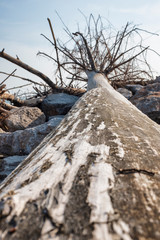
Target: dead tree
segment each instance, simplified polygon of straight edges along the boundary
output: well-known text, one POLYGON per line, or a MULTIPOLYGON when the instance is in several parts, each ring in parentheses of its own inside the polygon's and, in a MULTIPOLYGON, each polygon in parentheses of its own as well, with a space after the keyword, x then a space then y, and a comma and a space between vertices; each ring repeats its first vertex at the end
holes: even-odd
MULTIPOLYGON (((159 160, 160 154, 160 126, 143 114, 127 100, 112 88, 108 83, 104 86, 90 90, 80 99, 55 131, 51 132, 43 141, 1 185, 0 190, 0 214, 0 235, 2 239, 69 239, 79 240, 86 239, 92 239, 96 240, 103 239, 160 239, 159 203, 160 195, 159 191, 160 185, 160 164, 159 160)), ((100 73, 101 81, 107 80, 100 73)), ((91 77, 97 79, 97 74, 91 77)))
MULTIPOLYGON (((153 74, 150 66, 147 60, 147 53, 150 49, 149 46, 143 46, 143 40, 141 36, 141 31, 146 32, 149 34, 153 34, 139 28, 135 25, 128 23, 119 31, 115 31, 111 25, 105 26, 100 15, 97 19, 91 14, 89 18, 85 17, 87 27, 85 31, 80 31, 80 28, 76 33, 72 33, 61 19, 69 40, 64 43, 60 40, 52 41, 46 36, 42 34, 54 47, 59 54, 58 58, 49 55, 43 52, 39 52, 38 54, 49 58, 54 61, 57 66, 56 72, 59 72, 59 68, 63 72, 65 71, 70 81, 69 85, 79 81, 87 81, 83 72, 88 69, 98 71, 105 74, 113 87, 119 86, 130 83, 136 83, 145 84, 145 82, 153 80, 153 74), (134 40, 136 36, 136 42, 134 40)), ((50 27, 52 25, 49 19, 50 27)), ((54 29, 51 27, 51 33, 54 29)), ((61 82, 61 77, 59 76, 60 80, 61 82)))
MULTIPOLYGON (((88 19, 85 16, 87 27, 87 31, 84 33, 78 31, 72 34, 66 25, 65 30, 69 38, 69 44, 72 39, 73 44, 69 46, 56 38, 53 29, 50 19, 48 18, 50 28, 53 39, 53 42, 49 38, 42 34, 55 48, 55 56, 50 56, 42 51, 37 54, 51 58, 56 64, 57 68, 55 72, 56 74, 54 82, 47 76, 22 61, 17 57, 15 58, 6 53, 4 49, 0 52, 0 57, 5 59, 19 66, 33 74, 39 77, 51 88, 53 92, 75 92, 74 88, 85 88, 75 83, 84 81, 86 85, 87 80, 84 76, 84 70, 90 69, 99 71, 104 73, 113 86, 122 85, 121 81, 126 83, 131 82, 141 83, 147 80, 153 80, 153 76, 149 65, 146 59, 147 51, 150 48, 142 45, 142 40, 140 35, 141 29, 134 25, 128 23, 118 32, 114 32, 110 24, 108 28, 104 27, 101 16, 99 16, 96 20, 92 14, 91 14, 88 19), (140 36, 139 42, 134 45, 132 43, 134 34, 140 36), (63 76, 64 71, 68 74, 68 78, 70 81, 66 83, 63 76), (140 65, 145 66, 141 69, 140 65), (89 55, 90 61, 87 60, 89 55), (55 81, 58 77, 59 81, 55 81)), ((35 84, 35 81, 19 77, 23 80, 28 81, 35 84)))
POLYGON ((160 160, 160 126, 143 114, 119 93, 112 88, 104 74, 99 73, 92 60, 92 54, 89 48, 87 50, 87 42, 82 36, 85 45, 89 67, 86 72, 88 76, 88 91, 74 106, 55 131, 51 132, 43 141, 6 179, 1 185, 0 190, 0 235, 2 239, 34 239, 49 240, 47 239, 86 240, 90 239, 99 240, 104 239, 109 240, 154 239, 160 240, 159 206, 160 202, 160 160))

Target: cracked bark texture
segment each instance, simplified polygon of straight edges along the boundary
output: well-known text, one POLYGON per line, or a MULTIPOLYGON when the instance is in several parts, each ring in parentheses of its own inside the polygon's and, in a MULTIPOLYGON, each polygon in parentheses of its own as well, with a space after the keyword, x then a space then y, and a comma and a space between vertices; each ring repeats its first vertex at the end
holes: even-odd
POLYGON ((149 240, 160 240, 160 126, 147 117, 116 91, 109 89, 95 88, 85 94, 74 106, 55 131, 51 132, 43 141, 7 178, 0 186, 0 239, 34 239, 45 240, 49 239, 62 240, 86 240, 90 239, 97 240, 149 240))

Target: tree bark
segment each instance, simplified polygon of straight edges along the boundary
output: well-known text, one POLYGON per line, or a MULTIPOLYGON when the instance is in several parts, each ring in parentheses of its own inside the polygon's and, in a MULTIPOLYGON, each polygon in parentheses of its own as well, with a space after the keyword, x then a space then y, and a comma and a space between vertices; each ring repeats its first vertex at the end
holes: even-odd
POLYGON ((78 101, 55 131, 51 132, 43 141, 8 177, 0 186, 0 235, 2 239, 24 239, 37 239, 44 240, 49 239, 62 240, 86 240, 90 239, 99 240, 143 240, 160 239, 160 149, 160 126, 147 117, 116 91, 112 89, 95 88, 88 92, 78 101))

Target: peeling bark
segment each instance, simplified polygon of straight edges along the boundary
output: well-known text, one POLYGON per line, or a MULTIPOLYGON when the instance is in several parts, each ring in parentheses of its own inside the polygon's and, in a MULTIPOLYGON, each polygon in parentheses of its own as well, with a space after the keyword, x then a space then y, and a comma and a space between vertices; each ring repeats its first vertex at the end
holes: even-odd
POLYGON ((43 141, 7 178, 0 186, 0 235, 2 239, 37 239, 44 240, 48 239, 65 240, 86 240, 90 239, 99 240, 105 239, 110 240, 160 239, 160 160, 160 126, 147 117, 116 91, 110 88, 96 88, 85 94, 74 106, 55 131, 51 132, 43 141))

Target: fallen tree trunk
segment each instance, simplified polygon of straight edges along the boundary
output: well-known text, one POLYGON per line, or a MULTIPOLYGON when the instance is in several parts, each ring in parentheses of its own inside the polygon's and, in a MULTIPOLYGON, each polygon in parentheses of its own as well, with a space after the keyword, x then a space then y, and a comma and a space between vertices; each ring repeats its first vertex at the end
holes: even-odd
POLYGON ((160 221, 159 217, 160 205, 160 127, 141 112, 115 90, 111 89, 96 88, 85 94, 72 109, 56 130, 50 133, 43 141, 2 184, 0 190, 1 201, 0 206, 0 235, 2 239, 27 239, 86 240, 90 239, 99 240, 125 240, 160 239, 160 221))

